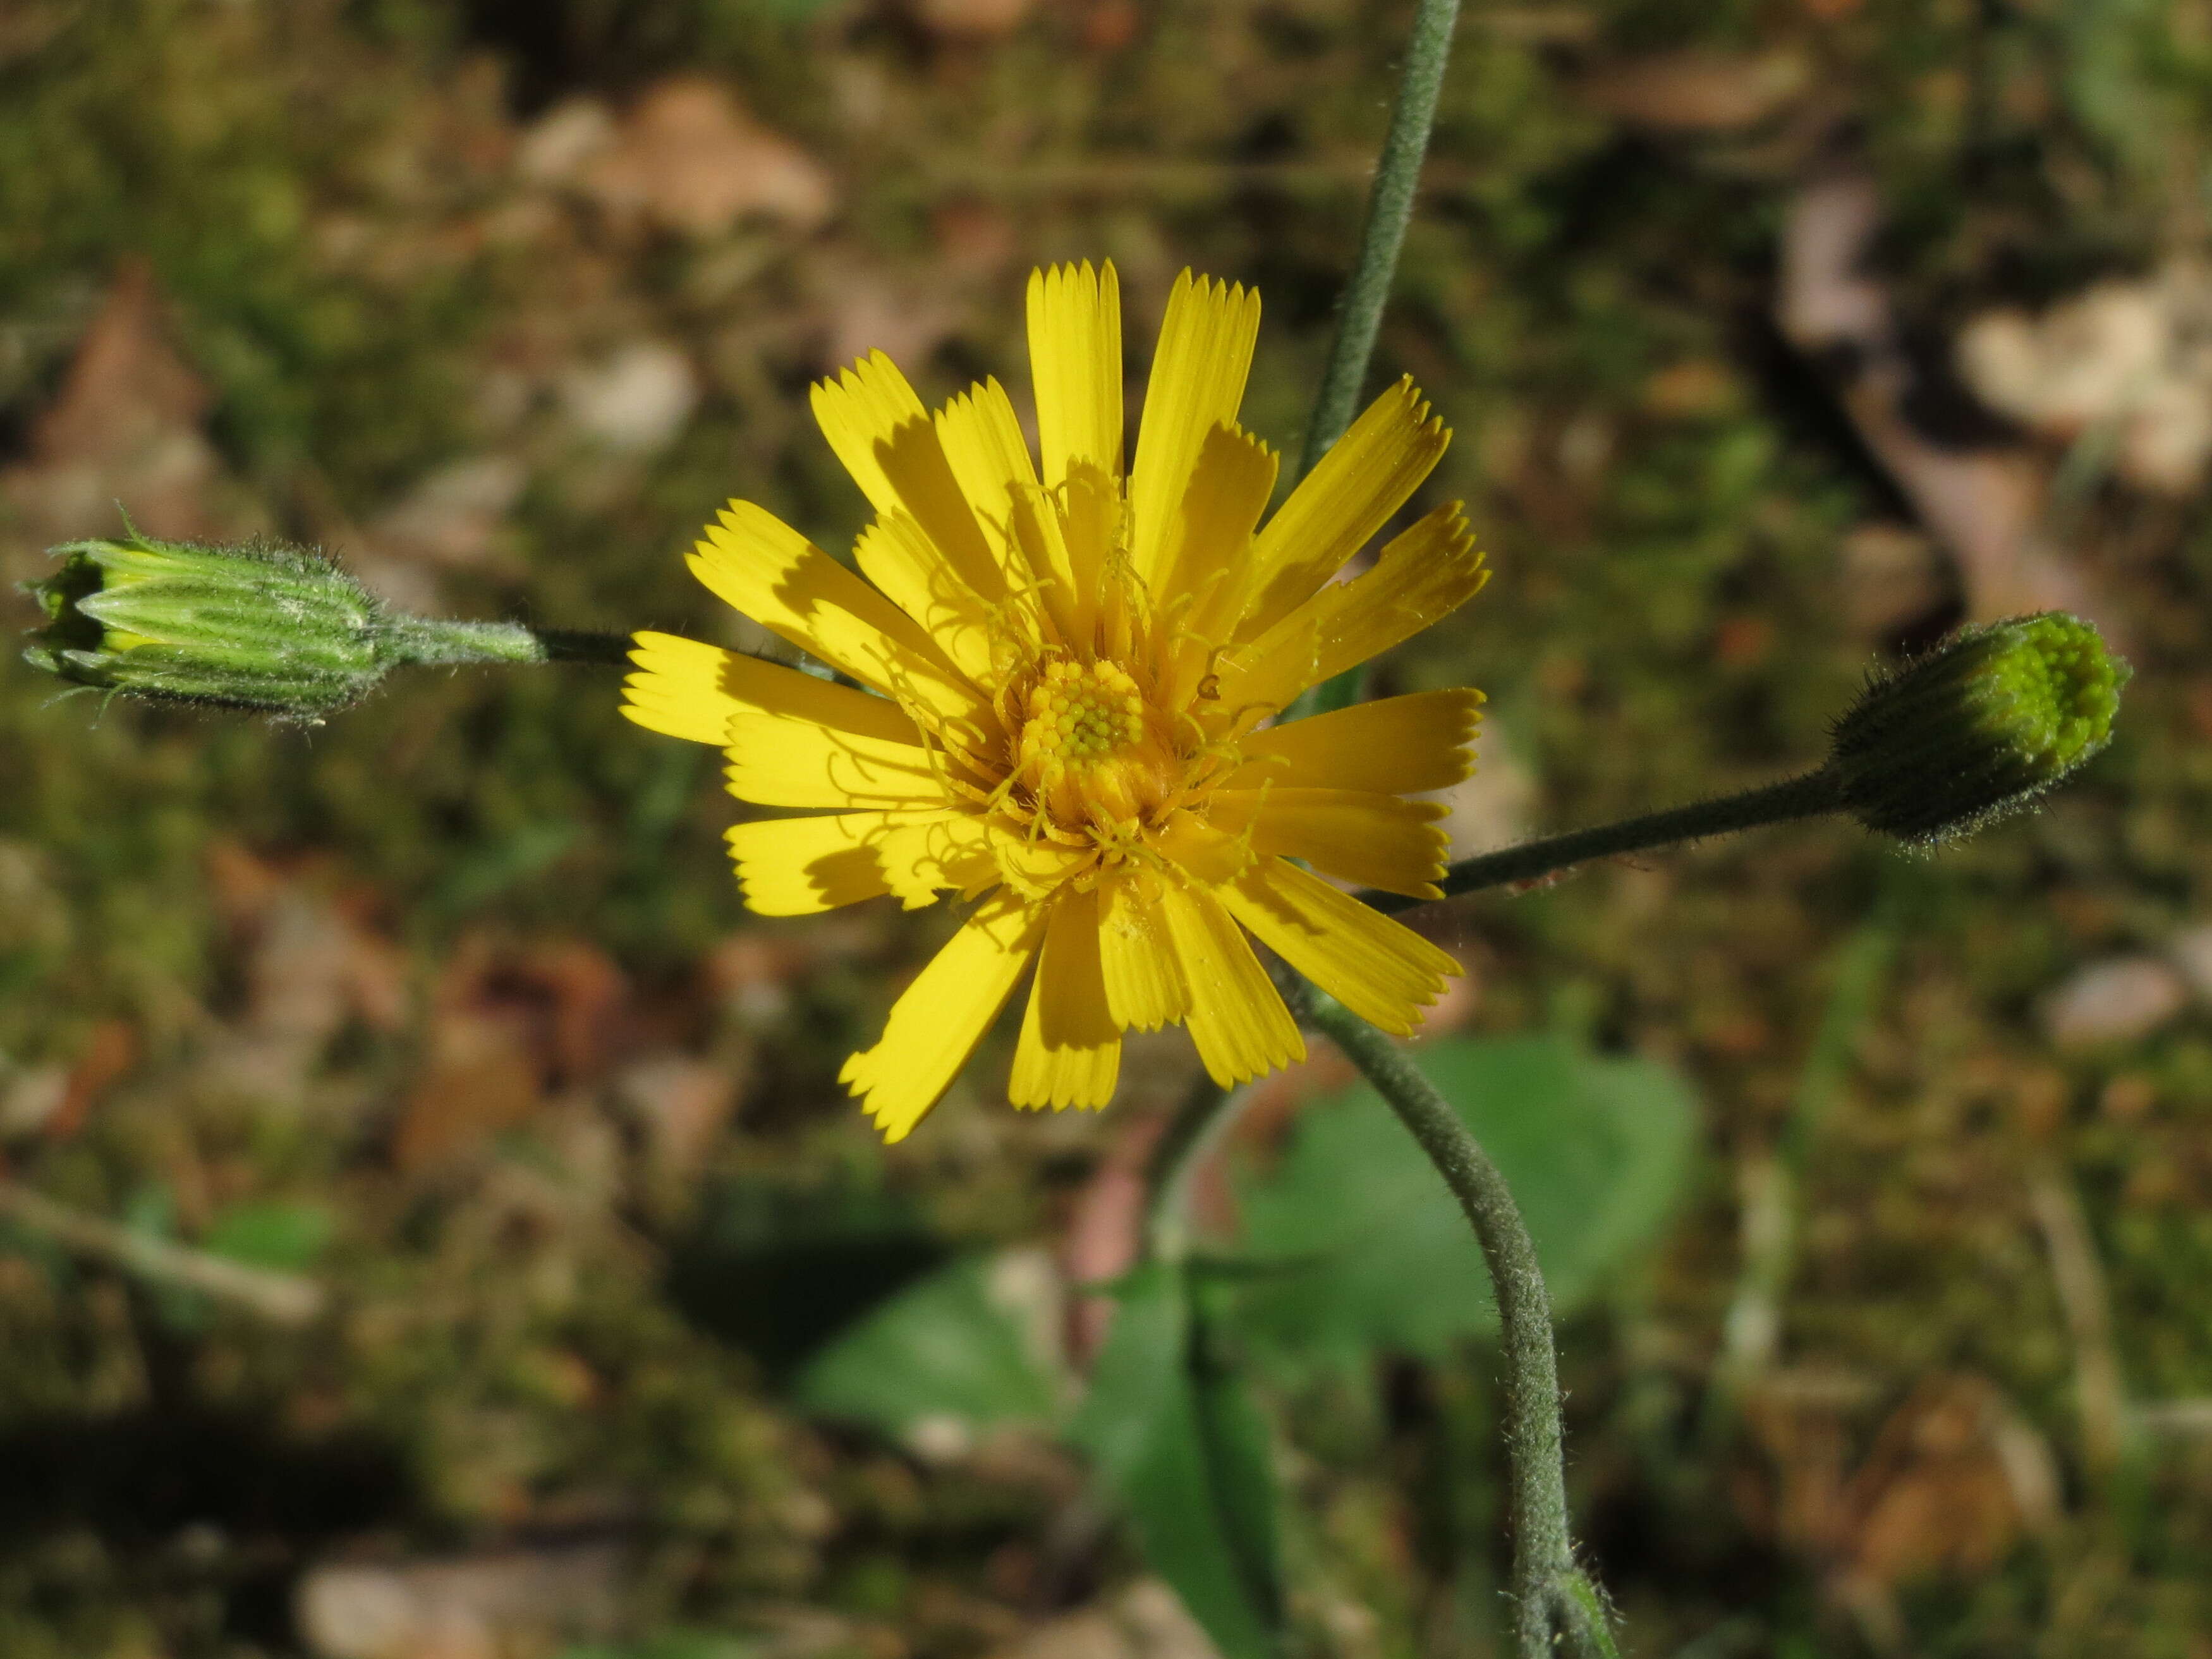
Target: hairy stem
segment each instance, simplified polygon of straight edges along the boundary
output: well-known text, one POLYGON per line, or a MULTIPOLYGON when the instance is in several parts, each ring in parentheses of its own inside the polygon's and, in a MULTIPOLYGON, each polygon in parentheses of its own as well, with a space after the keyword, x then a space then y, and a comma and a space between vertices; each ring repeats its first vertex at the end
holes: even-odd
MULTIPOLYGON (((1825 767, 1768 786, 1595 827, 1541 838, 1461 861, 1449 866, 1439 884, 1444 898, 1502 885, 1536 881, 1588 861, 1844 810, 1839 779, 1825 767)), ((1370 890, 1357 896, 1376 909, 1393 913, 1427 902, 1370 890)))
POLYGON ((1475 1233, 1489 1271, 1500 1318, 1505 1430, 1514 1543, 1514 1596, 1520 1659, 1546 1659, 1563 1637, 1571 1653, 1603 1656, 1613 1650, 1601 1596, 1573 1560, 1563 1466, 1564 1445, 1556 1360, 1547 1295, 1532 1240, 1503 1174, 1411 1057, 1376 1028, 1320 993, 1308 990, 1298 998, 1301 1016, 1330 1038, 1395 1112, 1455 1196, 1475 1233))
POLYGON ((578 630, 539 629, 532 630, 544 648, 546 661, 629 667, 635 641, 630 635, 578 630))
POLYGON ((627 635, 565 630, 537 629, 523 623, 509 622, 462 622, 395 613, 387 616, 383 627, 392 660, 434 665, 491 663, 525 665, 564 661, 617 665, 626 663, 631 642, 627 635))
MULTIPOLYGON (((1302 478, 1342 436, 1354 418, 1414 204, 1459 9, 1459 0, 1420 0, 1403 59, 1400 87, 1372 184, 1355 268, 1340 298, 1334 339, 1303 443, 1297 471, 1302 478)), ((1294 717, 1346 706, 1358 696, 1360 671, 1352 670, 1309 691, 1293 710, 1294 717)))
MULTIPOLYGON (((1825 768, 1750 791, 1539 840, 1473 858, 1451 866, 1441 884, 1445 897, 1540 878, 1585 861, 1834 811, 1841 808, 1835 777, 1825 768)), ((1222 1131, 1231 1097, 1202 1077, 1161 1137, 1148 1164, 1148 1248, 1171 1253, 1182 1247, 1182 1193, 1197 1155, 1222 1131)), ((1357 896, 1380 911, 1401 911, 1424 902, 1370 889, 1357 896)), ((1303 985, 1285 972, 1281 980, 1294 1001, 1303 985)))

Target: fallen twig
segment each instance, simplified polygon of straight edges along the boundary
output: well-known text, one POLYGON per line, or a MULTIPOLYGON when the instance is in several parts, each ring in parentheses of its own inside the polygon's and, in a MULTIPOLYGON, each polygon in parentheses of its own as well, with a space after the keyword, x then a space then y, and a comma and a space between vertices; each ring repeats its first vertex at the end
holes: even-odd
POLYGON ((152 1281, 195 1291, 237 1304, 276 1323, 298 1326, 313 1319, 325 1304, 325 1292, 318 1282, 299 1276, 252 1267, 143 1234, 116 1223, 64 1205, 11 1181, 0 1180, 0 1218, 49 1237, 74 1251, 152 1281))
POLYGON ((2031 1207, 2044 1238, 2067 1328, 2075 1349, 2077 1401, 2084 1462, 2094 1472, 2106 1474, 2116 1468, 2125 1448, 2130 1414, 2112 1334, 2109 1296, 2103 1270, 2076 1193, 2063 1174, 2049 1169, 2033 1178, 2029 1191, 2031 1207))

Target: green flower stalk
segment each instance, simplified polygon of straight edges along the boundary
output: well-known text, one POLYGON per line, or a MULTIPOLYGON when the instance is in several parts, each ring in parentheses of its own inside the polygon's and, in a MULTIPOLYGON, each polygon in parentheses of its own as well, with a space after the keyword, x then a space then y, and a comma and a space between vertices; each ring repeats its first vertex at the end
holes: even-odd
MULTIPOLYGON (((2062 613, 2044 613, 1964 629, 1912 663, 1873 678, 1856 704, 1833 725, 1830 757, 1817 769, 1750 790, 1522 843, 1454 863, 1437 884, 1445 896, 1547 880, 1579 864, 1782 823, 1848 811, 1869 828, 1923 848, 1964 836, 2027 805, 2076 770, 2109 742, 2130 665, 2109 652, 2093 624, 2062 613)), ((1395 912, 1421 901, 1371 890, 1358 896, 1373 908, 1395 912)))
POLYGON ((460 623, 412 617, 389 607, 319 553, 274 543, 220 546, 159 541, 130 528, 125 538, 83 540, 52 550, 62 566, 46 580, 26 585, 49 619, 23 654, 31 664, 76 685, 162 701, 262 712, 284 721, 313 724, 360 700, 393 668, 404 664, 539 663, 561 659, 620 660, 619 640, 601 644, 596 636, 540 633, 514 623, 460 623))
POLYGON ((1930 845, 1972 832, 2023 807, 2074 772, 2109 743, 2129 665, 2109 652, 2095 627, 2080 618, 2053 611, 1966 629, 1904 668, 1875 679, 1834 727, 1830 766, 1844 807, 1869 828, 1912 844, 1930 845))

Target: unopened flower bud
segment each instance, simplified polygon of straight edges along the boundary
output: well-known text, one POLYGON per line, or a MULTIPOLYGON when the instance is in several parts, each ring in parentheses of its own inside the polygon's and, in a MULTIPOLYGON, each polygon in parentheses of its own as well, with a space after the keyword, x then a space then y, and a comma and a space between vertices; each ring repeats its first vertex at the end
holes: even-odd
POLYGON ((517 624, 447 623, 395 612, 321 555, 276 544, 216 546, 157 541, 132 529, 124 540, 84 540, 52 550, 64 563, 50 578, 26 585, 50 619, 24 654, 30 663, 76 684, 161 700, 253 710, 311 725, 356 701, 402 662, 546 661, 545 642, 517 624))
POLYGON ((2076 769, 2110 741, 2120 691, 2132 671, 2108 651, 2093 624, 2053 611, 1963 629, 1916 661, 1873 682, 1834 729, 1831 767, 1844 805, 1869 827, 1915 843, 1931 843, 1964 834, 2020 808, 2076 769))

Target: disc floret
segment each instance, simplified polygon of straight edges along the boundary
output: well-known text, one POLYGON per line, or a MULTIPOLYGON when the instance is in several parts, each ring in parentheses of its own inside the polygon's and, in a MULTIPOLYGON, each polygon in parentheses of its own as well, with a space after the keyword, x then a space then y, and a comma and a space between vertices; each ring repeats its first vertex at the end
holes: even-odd
POLYGON ((1017 740, 1016 777, 1046 831, 1085 837, 1129 836, 1154 817, 1173 793, 1175 757, 1153 736, 1154 719, 1148 702, 1131 672, 1115 661, 1062 657, 1045 662, 1023 700, 1024 718, 1017 740))

